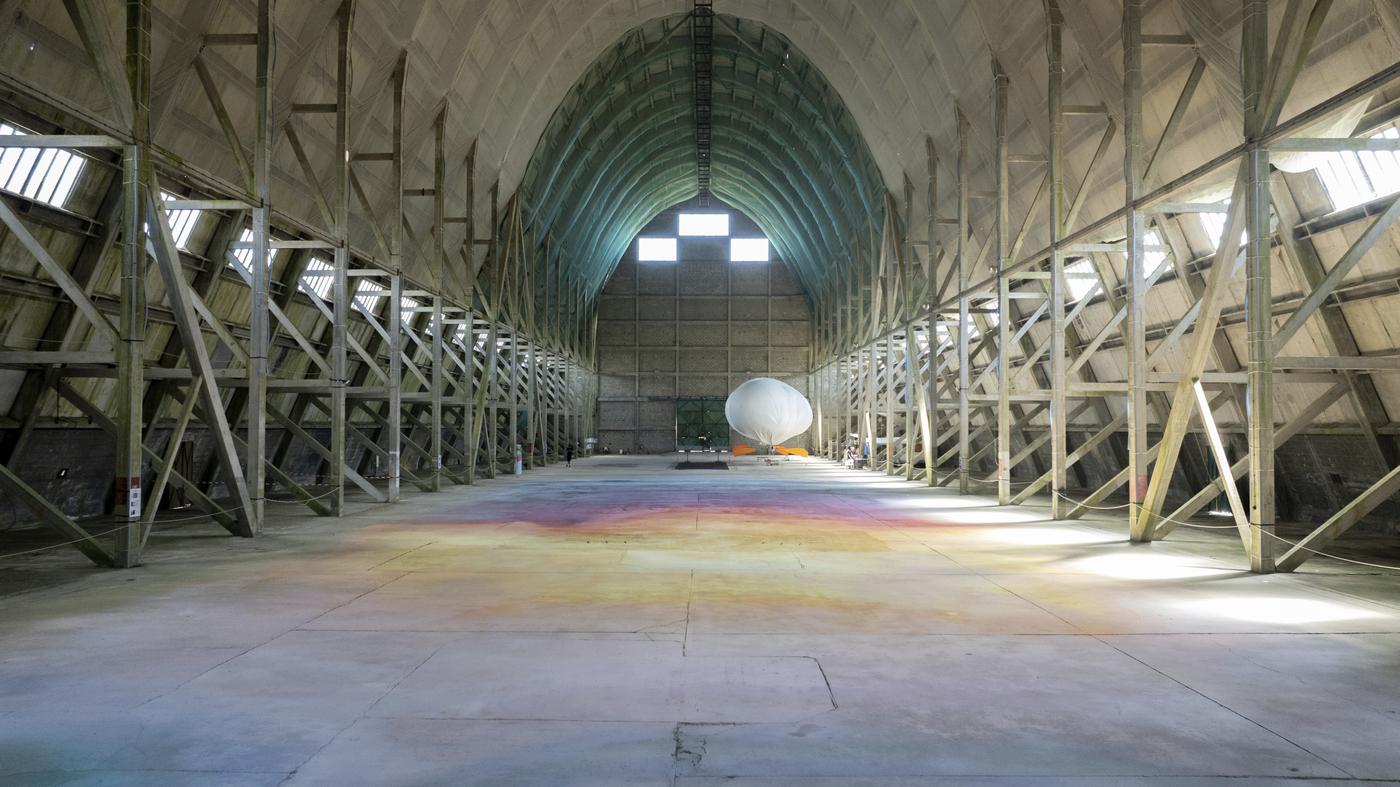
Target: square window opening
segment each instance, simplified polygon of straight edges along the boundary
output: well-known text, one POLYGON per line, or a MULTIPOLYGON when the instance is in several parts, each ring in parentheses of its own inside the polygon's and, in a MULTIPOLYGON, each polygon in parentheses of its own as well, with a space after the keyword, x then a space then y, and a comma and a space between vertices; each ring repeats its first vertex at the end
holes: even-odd
MULTIPOLYGON (((0 189, 62 209, 72 194, 85 163, 84 159, 70 151, 58 148, 2 148, 0 152, 0 189)), ((26 132, 10 124, 0 123, 0 136, 26 136, 26 132)))
POLYGON ((328 300, 334 283, 334 268, 330 263, 320 257, 313 257, 307 264, 305 270, 299 279, 302 289, 313 293, 323 300, 328 300))
MULTIPOLYGON (((1313 160, 1316 164, 1316 171, 1335 210, 1342 210, 1400 191, 1400 151, 1341 151, 1317 155, 1313 160)), ((1370 139, 1400 139, 1400 127, 1393 124, 1370 135, 1370 139)))
POLYGON ((678 260, 677 238, 666 238, 644 237, 638 239, 637 254, 638 262, 674 262, 678 260))
MULTIPOLYGON (((252 261, 254 251, 251 247, 254 239, 252 228, 246 228, 241 232, 237 244, 230 254, 229 266, 236 264, 251 275, 252 269, 252 261)), ((275 262, 280 250, 276 249, 269 249, 267 265, 269 270, 275 262)))
POLYGON ((682 213, 679 217, 679 235, 685 237, 727 237, 730 232, 730 215, 725 213, 682 213))
POLYGON ((733 238, 730 243, 730 262, 770 262, 770 248, 768 240, 763 238, 733 238))

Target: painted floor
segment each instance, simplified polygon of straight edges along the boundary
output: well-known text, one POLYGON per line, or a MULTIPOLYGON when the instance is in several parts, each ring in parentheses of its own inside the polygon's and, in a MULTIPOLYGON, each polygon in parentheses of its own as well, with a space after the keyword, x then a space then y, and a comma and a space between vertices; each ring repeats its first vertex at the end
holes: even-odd
POLYGON ((1344 564, 1311 564, 1299 575, 1256 576, 1241 572, 1238 543, 1214 532, 1179 531, 1162 544, 1130 545, 1119 522, 1048 522, 1044 507, 997 508, 986 497, 967 497, 816 461, 676 473, 667 457, 599 457, 383 506, 364 505, 341 521, 280 514, 263 539, 238 541, 205 529, 156 533, 148 566, 125 572, 89 570, 34 591, 0 598, 0 783, 23 785, 735 785, 1225 785, 1377 783, 1400 778, 1400 578, 1344 564))

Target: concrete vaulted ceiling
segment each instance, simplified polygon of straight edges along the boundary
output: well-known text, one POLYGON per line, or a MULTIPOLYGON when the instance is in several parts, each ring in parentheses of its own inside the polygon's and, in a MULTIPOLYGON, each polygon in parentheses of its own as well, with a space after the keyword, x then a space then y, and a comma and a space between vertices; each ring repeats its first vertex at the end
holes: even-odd
MULTIPOLYGON (((733 51, 719 63, 721 70, 741 63, 732 85, 722 70, 716 84, 716 101, 732 100, 731 145, 716 144, 716 182, 727 183, 725 197, 766 223, 782 253, 794 259, 827 253, 831 237, 864 206, 877 184, 898 192, 905 174, 923 171, 925 133, 950 140, 954 128, 948 98, 959 98, 971 112, 984 106, 990 58, 976 4, 943 0, 718 0, 715 12, 739 23, 746 45, 722 24, 715 35, 733 51), (736 178, 767 138, 781 144, 794 124, 823 120, 819 128, 799 127, 805 143, 792 149, 787 179, 757 188, 736 178), (793 72, 828 116, 822 119, 785 78, 768 69, 755 90, 753 72, 760 56, 777 65, 786 47, 805 69, 793 72), (775 204, 780 196, 803 204, 804 219, 787 218, 788 226, 819 225, 802 233, 777 225, 778 204, 757 209, 760 197, 775 204), (820 193, 801 181, 809 176, 828 181, 820 193), (789 102, 784 112, 763 103, 779 97, 789 102), (804 155, 820 169, 804 174, 804 155)), ((431 181, 433 120, 440 108, 447 109, 450 205, 461 205, 465 197, 460 167, 468 147, 475 143, 478 189, 497 183, 503 200, 526 183, 527 170, 553 134, 550 123, 568 109, 575 87, 623 50, 635 56, 639 30, 655 43, 657 31, 692 8, 683 0, 399 0, 393 3, 357 2, 354 22, 351 147, 357 151, 384 151, 390 136, 390 75, 402 52, 408 53, 405 123, 408 183, 416 187, 431 181)), ((203 34, 247 32, 255 15, 256 1, 161 0, 156 10, 154 100, 157 142, 182 157, 232 181, 238 177, 191 67, 203 34)), ((276 5, 277 61, 273 87, 279 124, 291 117, 292 103, 326 101, 334 95, 335 18, 342 0, 284 0, 276 5)), ((69 78, 87 65, 61 3, 25 1, 9 35, 14 43, 34 37, 54 44, 34 51, 15 45, 5 67, 50 92, 105 113, 107 100, 96 80, 69 78)), ((688 32, 682 31, 658 55, 672 71, 649 79, 674 83, 673 93, 652 92, 654 120, 670 105, 675 111, 668 134, 677 140, 690 134, 688 32)), ((222 47, 202 53, 222 87, 235 126, 250 129, 253 118, 247 53, 222 47)), ((280 139, 275 154, 274 203, 312 225, 321 224, 292 149, 280 139)), ((332 171, 333 134, 328 122, 298 120, 307 155, 318 173, 332 171)), ((371 166, 359 174, 381 217, 387 211, 387 181, 371 166)), ((356 208, 355 244, 372 255, 374 241, 356 208)), ((408 204, 409 221, 421 232, 431 210, 421 202, 408 204)), ((406 268, 421 281, 431 281, 411 243, 406 268)), ((121 41, 121 8, 105 10, 113 42, 121 41)), ((489 214, 489 203, 479 195, 475 209, 480 224, 489 214)))
MULTIPOLYGON (((635 30, 654 43, 661 26, 691 10, 690 0, 362 0, 355 4, 351 146, 355 152, 386 151, 391 135, 391 73, 405 51, 408 65, 405 102, 406 181, 415 189, 432 183, 433 119, 445 107, 449 210, 456 215, 464 204, 466 150, 476 145, 477 227, 491 214, 484 190, 495 183, 503 200, 523 187, 533 208, 546 209, 534 181, 543 165, 531 163, 562 138, 551 125, 575 107, 576 90, 621 53, 642 53, 635 30)), ((1030 155, 1046 149, 1044 12, 1041 0, 716 0, 715 12, 766 38, 762 51, 776 56, 783 41, 806 63, 809 90, 828 92, 845 139, 864 146, 885 189, 901 198, 906 176, 914 183, 914 201, 906 218, 918 237, 929 210, 924 191, 927 141, 937 155, 943 216, 952 213, 957 108, 969 119, 971 189, 992 188, 992 61, 997 58, 1010 76, 1010 130, 1012 151, 1030 155)), ((767 223, 782 253, 802 265, 828 252, 831 236, 847 231, 855 208, 822 206, 818 194, 839 202, 865 199, 833 165, 840 146, 802 127, 804 145, 785 149, 799 165, 761 190, 730 175, 745 169, 767 134, 783 141, 787 125, 812 116, 799 102, 782 115, 762 108, 763 91, 752 89, 754 57, 740 44, 742 63, 729 86, 721 72, 716 100, 748 90, 750 101, 736 100, 731 145, 717 144, 716 178, 732 190, 726 197, 767 223), (786 207, 787 225, 778 226, 778 195, 803 204, 786 207), (800 166, 804 155, 813 156, 815 172, 800 166), (829 184, 814 193, 806 177, 829 184), (774 204, 757 210, 761 195, 774 204)), ((205 33, 247 33, 256 14, 257 0, 160 0, 155 7, 153 113, 156 141, 186 161, 235 183, 240 177, 191 65, 205 33)), ((1238 0, 1176 0, 1147 4, 1147 32, 1191 35, 1209 68, 1188 123, 1164 149, 1156 177, 1167 179, 1239 143, 1238 0)), ((76 106, 111 114, 61 2, 19 0, 6 4, 9 24, 0 33, 0 56, 8 73, 76 106)), ((1307 69, 1293 93, 1300 108, 1391 63, 1400 35, 1392 0, 1336 4, 1314 50, 1325 69, 1307 69)), ((277 59, 273 88, 278 124, 289 120, 293 103, 329 101, 335 90, 335 17, 343 0, 283 0, 276 5, 277 59)), ((1120 121, 1121 48, 1117 39, 1121 0, 1060 0, 1066 30, 1066 102, 1105 106, 1110 120, 1120 121)), ((1087 172, 1107 121, 1077 118, 1068 126, 1067 173, 1073 185, 1090 175, 1083 217, 1101 216, 1120 206, 1121 185, 1114 165, 1087 172)), ((628 88, 651 91, 651 117, 679 157, 688 131, 689 60, 664 50, 672 69, 628 88), (675 110, 670 126, 660 122, 664 104, 675 110), (675 86, 669 94, 653 88, 667 81, 675 86)), ((251 56, 240 48, 218 47, 202 50, 236 127, 248 142, 253 122, 251 56)), ((274 205, 309 226, 323 224, 295 154, 280 134, 274 154, 274 205)), ((1154 135, 1165 121, 1196 52, 1174 48, 1152 52, 1152 73, 1170 75, 1147 85, 1147 111, 1154 135)), ((314 117, 295 120, 311 165, 328 184, 335 145, 329 121, 314 117)), ((1011 208, 1016 218, 1030 212, 1043 169, 1019 165, 1011 171, 1011 208)), ((387 168, 366 165, 359 175, 380 218, 389 211, 387 168)), ((352 217, 353 243, 368 257, 377 253, 367 217, 355 204, 352 217)), ((976 248, 986 240, 993 202, 975 199, 969 210, 976 248)), ((417 243, 410 243, 404 270, 422 284, 434 281, 417 243)), ((416 238, 422 238, 432 216, 427 200, 411 200, 406 211, 416 238)), ((122 40, 121 4, 98 4, 114 46, 122 40)), ((1023 250, 1039 249, 1046 241, 1045 221, 1031 221, 1023 250)), ((680 161, 662 156, 650 164, 680 172, 680 161)), ((448 248, 461 241, 462 224, 447 228, 448 248)), ((1115 138, 1103 160, 1113 162, 1122 151, 1115 138)), ((539 214, 567 222, 567 210, 539 214)), ((765 93, 793 98, 790 86, 765 93)), ((619 117, 597 113, 595 120, 622 123, 619 117)), ((716 35, 738 41, 722 24, 716 35)), ((772 70, 759 81, 772 87, 772 70)))
MULTIPOLYGON (((692 38, 687 15, 655 20, 628 32, 587 70, 555 112, 527 166, 520 192, 525 200, 527 228, 552 241, 552 249, 575 280, 594 290, 602 286, 633 236, 660 211, 697 194, 697 155, 693 121, 692 38)), ((771 239, 780 255, 809 286, 822 278, 824 268, 849 255, 851 240, 877 232, 883 217, 883 179, 850 114, 816 67, 784 37, 758 23, 720 15, 715 23, 713 111, 713 194, 753 217, 771 239)))

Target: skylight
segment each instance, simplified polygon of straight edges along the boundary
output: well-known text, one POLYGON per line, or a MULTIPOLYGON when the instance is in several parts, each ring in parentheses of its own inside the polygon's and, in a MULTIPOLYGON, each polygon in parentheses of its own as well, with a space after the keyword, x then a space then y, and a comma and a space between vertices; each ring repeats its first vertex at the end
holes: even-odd
POLYGON ((376 316, 377 307, 384 296, 373 291, 357 293, 353 299, 353 304, 358 308, 366 315, 371 317, 376 316))
MULTIPOLYGON (((166 214, 170 225, 171 232, 177 247, 181 250, 188 250, 187 246, 198 220, 200 210, 178 209, 176 210, 167 210, 166 214)), ((161 191, 162 201, 168 202, 178 199, 175 195, 161 191)))
MULTIPOLYGON (((233 265, 235 260, 247 272, 252 273, 252 263, 253 251, 251 247, 254 240, 252 228, 245 228, 242 232, 236 245, 232 252, 232 259, 229 264, 233 265)), ((268 256, 268 267, 270 268, 275 261, 279 250, 270 248, 268 256)))
POLYGON ((1149 230, 1144 233, 1144 240, 1143 273, 1150 278, 1168 259, 1166 248, 1156 230, 1149 230))
MULTIPOLYGON (((1400 191, 1400 153, 1393 151, 1343 151, 1316 156, 1317 172, 1336 211, 1347 208, 1400 191)), ((1400 128, 1393 124, 1370 136, 1371 139, 1400 139, 1400 128)))
POLYGON ((644 262, 673 262, 678 261, 677 238, 669 238, 643 237, 638 239, 638 260, 644 262))
POLYGON ((679 217, 679 232, 680 236, 699 237, 725 237, 729 235, 729 215, 724 213, 682 213, 679 217))
POLYGON ((404 326, 409 326, 419 313, 413 310, 423 305, 411 297, 403 296, 400 301, 400 314, 401 320, 404 326))
MULTIPOLYGON (((0 187, 7 191, 56 207, 64 207, 71 194, 85 163, 82 158, 64 149, 52 148, 0 148, 0 187)), ((25 136, 26 132, 4 123, 0 123, 0 136, 25 136)))
POLYGON ((768 262, 770 258, 769 240, 761 238, 735 238, 730 240, 730 261, 735 262, 768 262))
MULTIPOLYGON (((1218 249, 1223 239, 1231 201, 1231 192, 1226 190, 1200 200, 1207 203, 1215 203, 1220 206, 1220 210, 1215 212, 1205 212, 1197 214, 1212 250, 1218 249)), ((1240 243, 1242 248, 1248 241, 1248 232, 1242 229, 1240 243)))
POLYGON ((1065 284, 1067 289, 1068 301, 1078 301, 1089 295, 1094 289, 1097 282, 1096 272, 1091 262, 1086 259, 1079 259, 1064 266, 1065 284))
POLYGON ((300 278, 301 287, 314 293, 323 299, 328 299, 334 283, 334 268, 330 263, 320 258, 313 257, 307 264, 305 270, 300 278))

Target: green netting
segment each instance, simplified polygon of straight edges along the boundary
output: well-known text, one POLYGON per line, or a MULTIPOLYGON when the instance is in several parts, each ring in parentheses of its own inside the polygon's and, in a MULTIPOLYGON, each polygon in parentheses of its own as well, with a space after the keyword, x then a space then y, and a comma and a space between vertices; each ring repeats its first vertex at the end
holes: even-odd
MULTIPOLYGON (((870 153, 841 99, 811 63, 785 37, 757 23, 722 15, 716 17, 714 53, 712 192, 756 221, 809 294, 851 260, 853 245, 865 242, 882 225, 884 184, 870 153)), ((654 20, 629 32, 585 73, 556 111, 535 150, 522 183, 527 228, 550 243, 573 278, 596 292, 608 279, 633 237, 658 213, 697 194, 689 18, 683 15, 654 20)))

